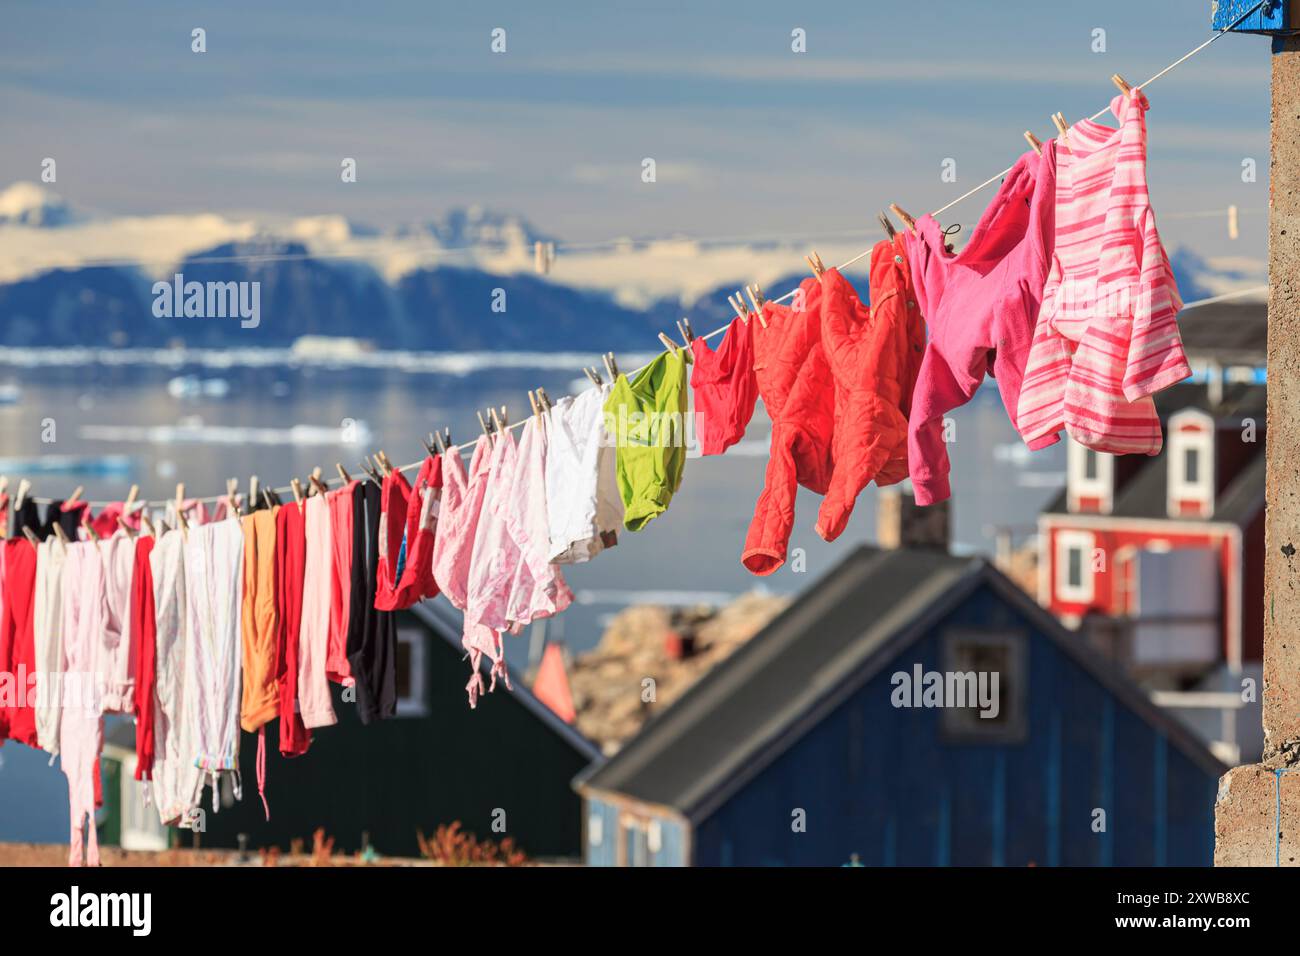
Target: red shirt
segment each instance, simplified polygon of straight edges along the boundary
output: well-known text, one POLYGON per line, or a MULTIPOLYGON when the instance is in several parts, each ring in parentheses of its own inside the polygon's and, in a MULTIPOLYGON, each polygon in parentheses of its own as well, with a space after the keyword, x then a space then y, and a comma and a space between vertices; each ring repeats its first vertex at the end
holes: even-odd
POLYGON ((280 693, 279 719, 280 733, 280 750, 283 756, 297 756, 306 752, 311 742, 311 734, 302 721, 298 701, 299 633, 301 623, 306 542, 303 513, 298 503, 290 503, 281 508, 276 517, 275 573, 277 604, 279 608, 276 665, 276 670, 280 693))
POLYGON ((141 536, 136 541, 135 559, 130 601, 130 634, 134 647, 132 654, 136 662, 136 679, 134 687, 134 710, 136 717, 136 744, 137 762, 134 779, 143 780, 151 777, 154 758, 155 738, 156 630, 152 572, 150 558, 155 542, 153 536, 141 536))
POLYGON ((0 706, 0 742, 7 737, 34 748, 38 747, 32 692, 34 688, 35 664, 35 649, 33 619, 37 551, 24 536, 5 541, 5 571, 3 585, 3 614, 0 618, 0 669, 12 682, 13 706, 0 706))

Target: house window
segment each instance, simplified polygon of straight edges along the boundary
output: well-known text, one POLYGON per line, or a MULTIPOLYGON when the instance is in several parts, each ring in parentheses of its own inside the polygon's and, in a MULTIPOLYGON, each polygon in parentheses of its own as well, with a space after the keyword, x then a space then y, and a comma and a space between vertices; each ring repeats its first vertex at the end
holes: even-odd
POLYGON ((624 839, 624 865, 628 866, 643 867, 649 865, 649 852, 647 827, 638 820, 624 817, 622 822, 624 839))
POLYGON ((1214 486, 1214 421, 1199 409, 1187 409, 1170 418, 1167 496, 1167 510, 1170 517, 1193 516, 1209 516, 1213 510, 1214 486))
POLYGON ((1027 693, 1026 640, 1022 633, 952 630, 943 635, 943 670, 944 688, 941 730, 949 741, 1009 743, 1023 741, 1027 726, 1027 693))
POLYGON ((395 671, 397 696, 396 713, 398 717, 423 717, 428 715, 428 705, 426 687, 424 657, 428 633, 419 628, 402 628, 397 631, 396 664, 395 671))
POLYGON ((589 814, 588 819, 588 841, 591 846, 600 846, 603 841, 603 817, 598 811, 593 809, 589 814))
POLYGON ((1091 533, 1079 531, 1061 531, 1056 534, 1056 598, 1061 601, 1080 603, 1092 602, 1094 596, 1094 588, 1092 559, 1095 539, 1091 533))
POLYGON ((1113 501, 1113 486, 1114 458, 1111 454, 1101 453, 1069 440, 1067 446, 1067 477, 1068 507, 1071 512, 1100 513, 1110 513, 1113 501))

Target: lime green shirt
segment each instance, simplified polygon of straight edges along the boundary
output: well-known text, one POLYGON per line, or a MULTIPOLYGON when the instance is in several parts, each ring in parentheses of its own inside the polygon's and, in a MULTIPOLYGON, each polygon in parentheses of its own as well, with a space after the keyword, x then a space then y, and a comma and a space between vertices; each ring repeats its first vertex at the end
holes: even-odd
POLYGON ((638 531, 667 509, 673 495, 680 486, 686 455, 685 421, 688 407, 687 376, 688 353, 679 348, 656 357, 630 381, 623 374, 619 375, 604 406, 607 427, 615 442, 617 482, 625 510, 624 523, 629 531, 638 531))

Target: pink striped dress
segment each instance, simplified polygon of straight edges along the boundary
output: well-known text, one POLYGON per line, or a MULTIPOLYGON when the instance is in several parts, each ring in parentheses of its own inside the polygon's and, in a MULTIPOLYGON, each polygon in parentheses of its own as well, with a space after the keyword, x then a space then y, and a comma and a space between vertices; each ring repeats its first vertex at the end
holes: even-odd
POLYGON ((1086 119, 1069 128, 1068 145, 1057 142, 1056 242, 1053 258, 1020 393, 1017 420, 1026 443, 1065 429, 1072 439, 1089 448, 1115 454, 1158 454, 1162 444, 1160 424, 1151 396, 1191 375, 1175 320, 1181 302, 1171 268, 1157 230, 1146 183, 1146 97, 1140 91, 1134 96, 1117 96, 1110 106, 1120 126, 1118 130, 1086 119))

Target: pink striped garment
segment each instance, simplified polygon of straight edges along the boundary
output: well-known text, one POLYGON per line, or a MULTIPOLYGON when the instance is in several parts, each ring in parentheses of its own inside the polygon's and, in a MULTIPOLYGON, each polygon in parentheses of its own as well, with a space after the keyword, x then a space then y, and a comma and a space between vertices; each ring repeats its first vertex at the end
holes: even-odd
POLYGON ((1191 375, 1175 319, 1182 304, 1168 259, 1157 230, 1146 183, 1146 96, 1116 96, 1110 106, 1120 126, 1118 130, 1086 119, 1069 128, 1068 145, 1057 142, 1056 244, 1019 398, 1018 419, 1026 443, 1064 429, 1076 441, 1097 451, 1157 455, 1162 447, 1160 424, 1151 396, 1191 375))

